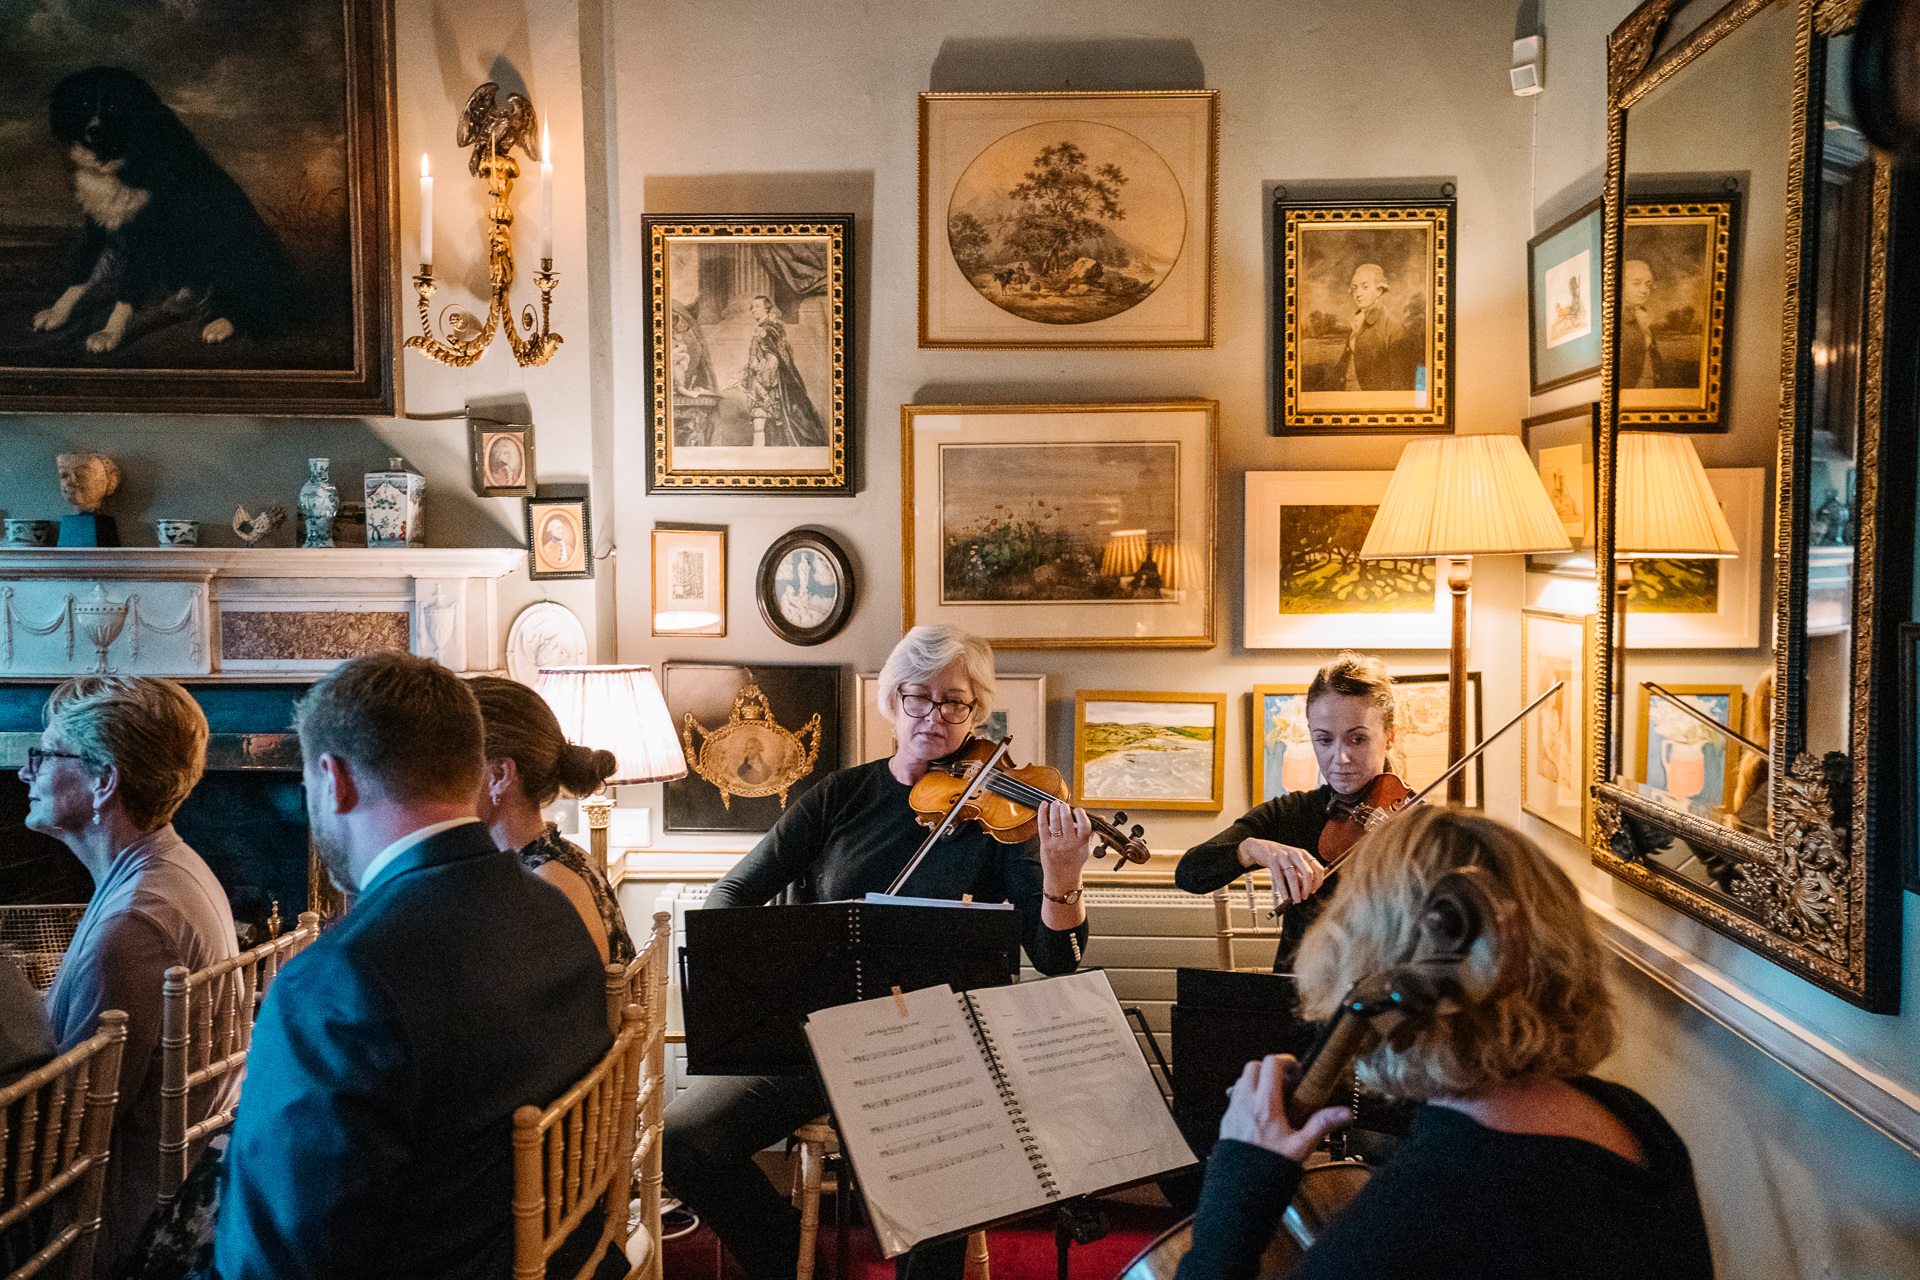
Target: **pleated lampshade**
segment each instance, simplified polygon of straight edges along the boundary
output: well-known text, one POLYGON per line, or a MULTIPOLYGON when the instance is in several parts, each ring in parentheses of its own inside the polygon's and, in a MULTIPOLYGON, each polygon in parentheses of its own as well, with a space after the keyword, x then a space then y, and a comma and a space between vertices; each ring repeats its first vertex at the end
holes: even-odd
POLYGON ((1622 432, 1615 437, 1616 463, 1614 550, 1616 557, 1725 558, 1739 555, 1739 549, 1692 442, 1685 434, 1622 432))
POLYGON ((1401 559, 1531 553, 1571 549, 1568 538, 1528 456, 1515 436, 1498 433, 1421 438, 1406 445, 1359 555, 1367 559, 1401 559))
POLYGON ((605 781, 608 786, 671 780, 684 777, 689 770, 661 691, 646 665, 540 668, 538 691, 553 709, 569 742, 613 752, 618 762, 616 773, 605 781))

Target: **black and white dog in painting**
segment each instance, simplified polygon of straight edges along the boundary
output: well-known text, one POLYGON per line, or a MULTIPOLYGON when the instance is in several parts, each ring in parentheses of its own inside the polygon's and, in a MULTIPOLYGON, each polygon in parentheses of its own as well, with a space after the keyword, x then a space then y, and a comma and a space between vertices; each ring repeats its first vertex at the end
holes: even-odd
POLYGON ((52 92, 50 119, 52 134, 69 148, 75 194, 85 216, 85 228, 67 267, 67 288, 53 304, 33 317, 36 330, 62 329, 89 293, 110 290, 113 304, 103 326, 85 339, 89 352, 109 352, 123 341, 137 309, 154 304, 199 317, 203 341, 217 344, 235 335, 270 331, 287 323, 297 287, 284 249, 240 186, 199 144, 184 124, 141 77, 122 68, 96 67, 67 76, 52 92))

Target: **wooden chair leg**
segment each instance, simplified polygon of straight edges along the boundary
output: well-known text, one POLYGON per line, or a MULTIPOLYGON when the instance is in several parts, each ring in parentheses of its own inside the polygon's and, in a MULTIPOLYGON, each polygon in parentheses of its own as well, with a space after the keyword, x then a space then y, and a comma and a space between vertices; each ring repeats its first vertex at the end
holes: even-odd
POLYGON ((799 1206, 801 1211, 801 1225, 796 1280, 811 1280, 815 1269, 815 1253, 819 1224, 823 1156, 825 1144, 813 1138, 803 1138, 800 1144, 799 1206))
POLYGON ((963 1280, 990 1280, 989 1258, 987 1234, 983 1229, 969 1234, 968 1238, 963 1280))

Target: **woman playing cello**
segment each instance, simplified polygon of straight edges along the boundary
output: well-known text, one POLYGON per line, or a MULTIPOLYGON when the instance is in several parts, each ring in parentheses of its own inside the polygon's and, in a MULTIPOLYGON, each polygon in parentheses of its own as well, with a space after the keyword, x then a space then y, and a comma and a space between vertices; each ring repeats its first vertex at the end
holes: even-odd
POLYGON ((1176 868, 1177 887, 1191 893, 1210 893, 1257 867, 1266 868, 1286 905, 1274 971, 1290 972, 1303 935, 1333 892, 1337 879, 1318 855, 1325 827, 1356 806, 1387 768, 1387 757, 1394 740, 1393 680, 1379 659, 1345 650, 1316 673, 1305 698, 1312 743, 1325 784, 1312 791, 1288 793, 1260 803, 1217 836, 1187 851, 1176 868))

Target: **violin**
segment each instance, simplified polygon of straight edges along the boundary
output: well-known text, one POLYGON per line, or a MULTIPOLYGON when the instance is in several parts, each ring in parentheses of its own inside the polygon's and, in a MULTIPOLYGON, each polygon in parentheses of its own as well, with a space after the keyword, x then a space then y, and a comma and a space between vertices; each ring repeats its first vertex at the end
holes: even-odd
POLYGON ((1330 871, 1367 832, 1418 800, 1415 792, 1389 770, 1380 774, 1358 794, 1358 798, 1350 803, 1337 796, 1329 805, 1329 816, 1322 829, 1317 848, 1318 859, 1330 871))
MULTIPOLYGON (((1038 806, 1054 799, 1072 804, 1071 794, 1058 770, 1042 765, 1013 766, 1005 761, 1005 745, 978 738, 952 760, 934 764, 912 788, 908 799, 920 825, 937 828, 949 821, 975 820, 990 837, 1001 843, 1018 843, 1034 838, 1038 830, 1038 806), (963 802, 957 815, 953 812, 956 801, 963 802)), ((1143 827, 1135 823, 1129 832, 1120 830, 1128 815, 1117 811, 1111 823, 1089 813, 1095 835, 1104 847, 1093 854, 1098 859, 1110 848, 1116 855, 1116 868, 1131 862, 1145 863, 1150 856, 1143 827)))

